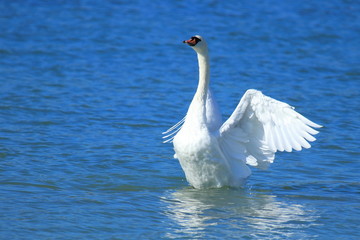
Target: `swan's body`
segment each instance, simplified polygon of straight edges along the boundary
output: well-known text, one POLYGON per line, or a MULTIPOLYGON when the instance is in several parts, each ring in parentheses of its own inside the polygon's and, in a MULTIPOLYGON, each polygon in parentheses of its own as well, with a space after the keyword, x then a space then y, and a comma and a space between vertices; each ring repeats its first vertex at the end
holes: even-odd
POLYGON ((209 87, 209 61, 207 45, 202 36, 195 36, 185 42, 197 52, 199 67, 199 82, 197 90, 184 119, 167 131, 165 138, 170 137, 166 142, 173 141, 175 153, 175 157, 179 159, 181 166, 185 173, 187 181, 195 188, 220 187, 225 186, 239 187, 252 172, 246 164, 263 168, 273 162, 276 151, 286 151, 299 150, 310 147, 308 141, 312 141, 316 139, 310 135, 319 133, 310 127, 322 127, 307 119, 298 113, 289 105, 266 96, 256 90, 247 90, 229 119, 222 124, 221 115, 209 87))

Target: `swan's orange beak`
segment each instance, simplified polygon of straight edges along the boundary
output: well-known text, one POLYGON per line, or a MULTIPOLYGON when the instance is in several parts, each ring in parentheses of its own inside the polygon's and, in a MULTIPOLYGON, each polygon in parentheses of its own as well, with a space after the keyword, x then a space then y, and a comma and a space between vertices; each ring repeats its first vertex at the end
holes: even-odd
POLYGON ((188 40, 184 40, 183 43, 186 43, 190 46, 194 46, 198 43, 197 42, 195 38, 192 38, 188 40))

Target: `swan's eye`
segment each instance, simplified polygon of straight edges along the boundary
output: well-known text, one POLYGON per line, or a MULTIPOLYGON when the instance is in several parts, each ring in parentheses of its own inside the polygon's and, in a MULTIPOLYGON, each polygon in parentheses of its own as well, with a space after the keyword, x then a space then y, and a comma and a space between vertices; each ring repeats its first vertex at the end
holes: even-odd
POLYGON ((193 47, 194 46, 199 42, 202 40, 197 37, 194 36, 192 37, 188 40, 182 42, 189 44, 188 45, 193 47))
POLYGON ((202 40, 194 36, 190 38, 192 39, 191 40, 195 41, 197 43, 202 40))

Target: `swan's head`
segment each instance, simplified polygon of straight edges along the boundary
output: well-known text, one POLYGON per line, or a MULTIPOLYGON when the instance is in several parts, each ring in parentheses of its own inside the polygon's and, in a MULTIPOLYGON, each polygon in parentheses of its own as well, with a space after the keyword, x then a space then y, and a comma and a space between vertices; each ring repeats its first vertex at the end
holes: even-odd
POLYGON ((196 35, 187 40, 183 41, 183 43, 185 43, 192 47, 196 52, 201 54, 203 53, 207 53, 208 50, 206 41, 201 36, 197 35, 196 35))

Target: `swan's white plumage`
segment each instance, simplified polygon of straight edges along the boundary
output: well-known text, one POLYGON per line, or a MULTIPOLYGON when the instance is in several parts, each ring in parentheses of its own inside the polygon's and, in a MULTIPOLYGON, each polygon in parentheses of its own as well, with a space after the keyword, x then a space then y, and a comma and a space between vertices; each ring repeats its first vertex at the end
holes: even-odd
POLYGON ((221 125, 221 115, 209 86, 209 67, 207 46, 205 40, 200 36, 196 36, 186 42, 197 52, 199 64, 199 85, 185 117, 179 122, 165 132, 167 138, 164 142, 174 142, 175 158, 178 158, 189 183, 196 188, 229 186, 240 187, 251 172, 247 165, 265 168, 274 161, 275 152, 280 151, 290 152, 294 149, 299 150, 310 147, 309 142, 316 140, 312 135, 319 133, 311 127, 317 128, 321 127, 295 111, 293 107, 264 95, 259 91, 251 89, 246 91, 232 115, 221 125))
POLYGON ((241 140, 245 146, 246 163, 250 165, 264 168, 274 160, 274 155, 276 151, 285 151, 290 152, 294 149, 299 151, 303 148, 309 148, 310 144, 306 141, 313 141, 316 139, 309 134, 316 134, 319 132, 310 127, 322 127, 314 123, 295 111, 294 108, 285 103, 273 99, 264 95, 259 91, 250 89, 244 95, 233 113, 225 123, 220 127, 220 145, 227 145, 238 145, 237 141, 232 140, 234 136, 241 140))

